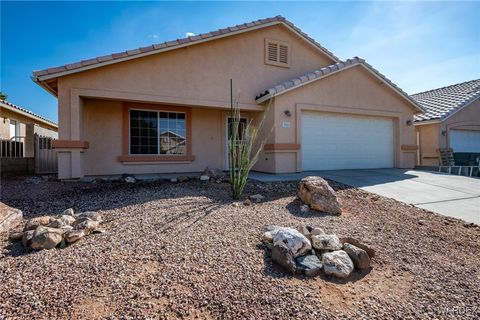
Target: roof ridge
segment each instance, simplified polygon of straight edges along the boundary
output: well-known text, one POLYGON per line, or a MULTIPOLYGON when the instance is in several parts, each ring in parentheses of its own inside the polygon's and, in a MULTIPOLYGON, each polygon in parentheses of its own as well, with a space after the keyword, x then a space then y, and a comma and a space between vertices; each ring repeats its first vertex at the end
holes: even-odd
POLYGON ((339 58, 296 26, 291 22, 281 15, 272 17, 259 19, 238 25, 221 28, 216 30, 198 34, 193 36, 166 41, 160 43, 152 44, 151 45, 109 54, 54 67, 50 67, 42 70, 34 70, 33 73, 34 78, 77 69, 104 62, 117 60, 123 58, 132 57, 153 51, 176 46, 205 39, 259 26, 269 23, 276 22, 283 23, 288 26, 301 35, 307 40, 317 47, 332 59, 337 61, 341 61, 339 58))
POLYGON ((0 99, 0 103, 4 103, 5 104, 21 111, 27 113, 40 119, 49 123, 54 124, 52 125, 57 126, 59 125, 55 122, 37 114, 29 110, 17 105, 10 102, 4 99, 0 99))
POLYGON ((295 88, 296 87, 306 84, 338 71, 357 65, 362 65, 390 86, 394 90, 402 96, 419 110, 425 112, 426 110, 416 101, 384 75, 369 64, 362 58, 355 56, 355 57, 329 65, 324 67, 318 68, 286 81, 265 90, 255 97, 256 103, 261 103, 277 95, 295 88))
POLYGON ((410 95, 410 96, 414 96, 440 90, 446 89, 452 87, 463 85, 468 83, 473 82, 479 81, 479 86, 478 90, 480 90, 480 79, 472 79, 474 80, 470 80, 454 84, 429 90, 416 93, 410 95))

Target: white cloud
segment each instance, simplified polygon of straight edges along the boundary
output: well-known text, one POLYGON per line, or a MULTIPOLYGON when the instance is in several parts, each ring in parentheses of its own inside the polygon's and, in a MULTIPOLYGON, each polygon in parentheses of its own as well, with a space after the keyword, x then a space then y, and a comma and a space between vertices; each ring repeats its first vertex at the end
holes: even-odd
POLYGON ((160 38, 158 34, 150 34, 149 33, 148 38, 152 39, 157 40, 160 38))
POLYGON ((185 36, 188 37, 192 37, 196 35, 195 33, 190 32, 186 32, 185 36))

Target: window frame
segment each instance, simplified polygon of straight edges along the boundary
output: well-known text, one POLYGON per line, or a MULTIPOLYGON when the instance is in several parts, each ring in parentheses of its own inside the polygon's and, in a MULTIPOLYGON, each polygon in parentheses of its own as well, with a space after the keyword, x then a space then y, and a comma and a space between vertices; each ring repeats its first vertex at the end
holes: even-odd
POLYGON ((267 38, 265 38, 265 42, 264 46, 265 54, 264 60, 265 64, 270 65, 287 68, 289 68, 291 63, 291 49, 290 44, 284 41, 267 38), (276 54, 277 59, 274 61, 269 60, 269 44, 275 44, 277 49, 276 54), (280 46, 285 46, 287 49, 287 63, 284 63, 280 62, 280 46))
POLYGON ((139 103, 123 103, 123 121, 122 154, 118 156, 118 160, 123 163, 132 162, 150 162, 177 161, 190 162, 195 160, 195 158, 192 154, 191 115, 191 108, 187 107, 180 107, 164 105, 155 105, 139 103), (134 110, 152 112, 157 112, 157 118, 158 135, 157 145, 157 154, 131 154, 131 141, 130 110, 134 110), (160 145, 159 124, 160 120, 159 113, 161 112, 176 113, 181 113, 185 115, 185 154, 160 154, 160 145))
POLYGON ((164 112, 165 113, 170 113, 183 114, 185 118, 185 145, 186 147, 188 142, 187 139, 187 115, 185 111, 160 110, 143 109, 137 108, 129 108, 128 113, 129 121, 128 144, 129 142, 128 151, 128 155, 131 156, 187 156, 187 148, 185 148, 185 153, 181 154, 161 154, 160 124, 160 113, 164 112), (157 114, 157 153, 153 154, 142 154, 144 153, 132 154, 131 151, 131 113, 130 115, 131 110, 149 112, 153 112, 157 114))

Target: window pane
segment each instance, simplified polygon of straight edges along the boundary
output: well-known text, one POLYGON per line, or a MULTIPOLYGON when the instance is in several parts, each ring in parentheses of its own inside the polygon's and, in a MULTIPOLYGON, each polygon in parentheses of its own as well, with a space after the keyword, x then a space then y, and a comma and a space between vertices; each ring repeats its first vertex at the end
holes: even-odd
POLYGON ((154 112, 135 110, 130 110, 130 154, 158 154, 158 113, 154 112))
POLYGON ((166 112, 162 112, 160 116, 160 126, 159 130, 160 134, 160 154, 186 154, 185 143, 185 130, 186 122, 184 113, 166 112))

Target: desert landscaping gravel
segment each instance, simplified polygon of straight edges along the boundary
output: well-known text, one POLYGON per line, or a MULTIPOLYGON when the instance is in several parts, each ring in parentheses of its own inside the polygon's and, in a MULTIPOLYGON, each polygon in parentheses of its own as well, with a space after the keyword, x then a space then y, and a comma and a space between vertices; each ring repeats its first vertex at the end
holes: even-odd
POLYGON ((77 212, 100 211, 105 221, 102 225, 106 232, 89 236, 65 248, 26 253, 20 243, 10 243, 4 234, 0 236, 0 319, 241 319, 429 319, 480 318, 480 229, 458 220, 441 216, 399 202, 331 182, 343 203, 343 214, 339 216, 300 210, 301 202, 295 197, 297 183, 248 183, 244 196, 260 194, 266 197, 262 202, 249 205, 230 200, 228 183, 193 181, 173 183, 168 182, 106 183, 72 183, 53 181, 14 179, 1 181, 1 201, 24 212, 25 218, 60 213, 71 207, 77 212), (356 238, 376 250, 371 269, 363 272, 355 271, 350 279, 342 281, 326 276, 311 278, 290 275, 273 265, 261 241, 264 226, 269 224, 288 226, 308 224, 320 227, 329 233, 356 238))

